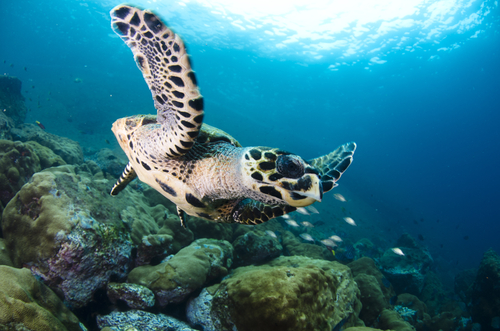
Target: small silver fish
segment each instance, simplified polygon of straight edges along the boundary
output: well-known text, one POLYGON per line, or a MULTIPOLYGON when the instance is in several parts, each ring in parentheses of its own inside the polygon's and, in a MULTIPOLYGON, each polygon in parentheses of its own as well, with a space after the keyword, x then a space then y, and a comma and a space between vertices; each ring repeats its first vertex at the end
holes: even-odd
POLYGON ((396 247, 391 249, 395 254, 402 256, 406 256, 405 255, 401 249, 396 247))
POLYGON ((318 214, 319 214, 319 211, 313 206, 311 205, 304 208, 307 208, 305 209, 313 213, 318 214))
POLYGON ((295 220, 291 220, 292 219, 284 221, 289 225, 295 227, 299 227, 299 225, 295 220))
POLYGON ((275 232, 268 230, 266 230, 265 233, 270 236, 274 238, 277 238, 276 234, 275 233, 275 232))
POLYGON ((310 215, 310 213, 303 207, 298 207, 296 211, 300 213, 301 214, 306 215, 310 215))
POLYGON ((287 214, 283 215, 281 217, 286 220, 290 219, 291 217, 287 214))
POLYGON ((354 220, 350 217, 344 217, 345 222, 346 222, 351 225, 353 226, 357 226, 354 220))
POLYGON ((313 242, 315 241, 313 237, 310 235, 306 233, 303 233, 299 235, 301 238, 307 241, 311 241, 313 242))
POLYGON ((335 195, 334 193, 334 198, 342 202, 346 202, 347 201, 342 194, 338 193, 336 193, 335 195))
POLYGON ((326 246, 332 248, 337 246, 337 245, 333 240, 329 239, 324 239, 320 241, 322 242, 321 243, 326 246))
POLYGON ((307 221, 304 221, 300 223, 305 227, 309 227, 311 228, 315 226, 311 223, 307 221))
POLYGON ((336 235, 333 235, 328 238, 332 240, 335 242, 341 242, 343 241, 340 237, 336 235))

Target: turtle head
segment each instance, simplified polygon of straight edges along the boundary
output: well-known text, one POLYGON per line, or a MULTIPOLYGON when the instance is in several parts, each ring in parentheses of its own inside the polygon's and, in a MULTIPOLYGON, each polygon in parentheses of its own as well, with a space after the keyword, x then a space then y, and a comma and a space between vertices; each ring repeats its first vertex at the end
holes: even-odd
POLYGON ((274 148, 262 147, 249 147, 245 152, 242 159, 243 167, 242 169, 246 184, 248 188, 257 193, 258 197, 255 199, 268 204, 287 204, 294 207, 300 207, 307 206, 317 201, 321 201, 323 192, 319 171, 303 160, 300 156, 274 148))

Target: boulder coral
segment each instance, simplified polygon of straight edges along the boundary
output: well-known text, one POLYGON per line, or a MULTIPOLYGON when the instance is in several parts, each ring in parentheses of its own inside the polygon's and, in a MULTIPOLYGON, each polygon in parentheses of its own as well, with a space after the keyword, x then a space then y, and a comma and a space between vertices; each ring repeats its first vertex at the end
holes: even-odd
POLYGON ((240 236, 232 243, 235 251, 235 265, 241 266, 258 263, 263 263, 268 261, 281 255, 283 249, 277 238, 275 238, 264 232, 258 230, 254 231, 250 231, 245 234, 240 236))
POLYGON ((77 318, 48 287, 37 280, 28 269, 21 269, 5 266, 0 266, 0 330, 26 330, 49 331, 81 331, 86 329, 81 327, 77 318))
MULTIPOLYGON (((2 227, 6 246, 16 267, 27 266, 72 307, 77 308, 89 303, 97 289, 105 287, 111 277, 118 279, 125 279, 133 259, 132 250, 137 244, 131 239, 130 232, 137 239, 149 235, 156 235, 159 223, 170 217, 163 206, 149 206, 143 200, 143 195, 127 188, 116 197, 109 196, 109 190, 115 182, 114 178, 106 178, 94 162, 89 162, 80 166, 68 165, 50 168, 34 174, 30 181, 22 188, 6 207, 3 214, 2 227)), ((172 246, 176 241, 176 235, 172 235, 172 246)))
POLYGON ((159 305, 164 306, 170 303, 177 303, 186 300, 190 294, 206 285, 207 283, 221 278, 226 275, 232 263, 233 255, 233 248, 229 242, 211 239, 198 239, 166 261, 155 266, 149 265, 141 266, 133 269, 128 276, 128 282, 138 284, 147 287, 154 292, 159 305))
POLYGON ((60 156, 67 164, 80 164, 84 162, 83 151, 78 142, 72 140, 68 138, 55 135, 40 129, 36 124, 26 123, 12 129, 11 133, 15 140, 19 140, 23 142, 30 141, 34 141, 52 150, 56 154, 60 156))
POLYGON ((287 330, 336 330, 343 326, 364 326, 357 316, 361 308, 361 304, 358 299, 359 291, 351 275, 349 268, 339 263, 297 256, 287 257, 282 256, 264 265, 242 267, 235 269, 231 275, 219 284, 204 289, 199 296, 188 302, 187 315, 191 324, 201 326, 205 331, 214 330, 233 330, 244 331, 249 330, 272 331, 287 330))
POLYGON ((0 213, 10 200, 30 178, 34 173, 46 168, 66 164, 63 160, 49 149, 35 142, 29 142, 23 143, 18 141, 0 140, 0 213))

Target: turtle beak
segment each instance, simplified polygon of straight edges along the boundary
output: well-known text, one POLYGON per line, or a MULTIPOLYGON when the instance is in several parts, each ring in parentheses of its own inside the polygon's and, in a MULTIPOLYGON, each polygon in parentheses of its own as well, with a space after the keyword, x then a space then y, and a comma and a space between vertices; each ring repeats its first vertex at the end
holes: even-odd
POLYGON ((317 201, 317 202, 321 202, 323 194, 323 190, 321 181, 318 175, 314 174, 307 174, 302 177, 304 183, 309 183, 308 186, 301 189, 297 189, 290 191, 285 200, 288 204, 294 207, 302 207, 310 205, 317 201))

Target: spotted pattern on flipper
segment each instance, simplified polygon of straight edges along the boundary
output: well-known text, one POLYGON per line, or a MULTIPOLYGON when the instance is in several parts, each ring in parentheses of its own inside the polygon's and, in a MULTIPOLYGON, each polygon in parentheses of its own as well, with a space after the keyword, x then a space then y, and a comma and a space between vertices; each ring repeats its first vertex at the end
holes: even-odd
POLYGON ((263 223, 275 218, 294 211, 296 210, 296 208, 288 205, 271 205, 260 202, 250 199, 245 199, 238 202, 233 208, 231 217, 232 217, 234 221, 243 224, 251 225, 255 225, 263 223))
POLYGON ((161 130, 152 134, 146 139, 142 139, 145 148, 153 155, 165 155, 169 157, 175 157, 186 154, 193 145, 197 137, 203 121, 203 99, 197 86, 196 78, 192 69, 186 49, 180 37, 174 33, 161 21, 159 17, 149 11, 122 5, 111 10, 112 28, 130 48, 134 55, 135 60, 145 79, 152 94, 157 112, 157 120, 161 125, 161 130))
POLYGON ((137 177, 136 173, 132 167, 131 163, 129 162, 126 166, 120 177, 113 187, 110 192, 110 195, 115 196, 125 188, 131 181, 137 177))
POLYGON ((308 161, 310 165, 319 170, 324 193, 329 191, 338 185, 336 183, 351 164, 356 147, 355 142, 350 142, 340 146, 334 151, 328 154, 308 161))

